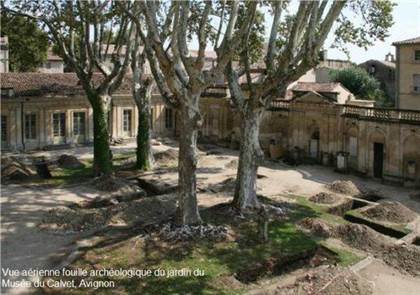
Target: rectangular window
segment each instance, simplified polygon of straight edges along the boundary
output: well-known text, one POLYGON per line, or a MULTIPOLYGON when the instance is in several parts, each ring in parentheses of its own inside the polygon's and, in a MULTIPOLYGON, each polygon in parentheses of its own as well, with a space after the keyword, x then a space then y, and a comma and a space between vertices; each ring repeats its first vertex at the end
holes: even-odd
POLYGON ((420 62, 420 50, 415 50, 414 56, 414 60, 418 62, 420 62))
POLYGON ((28 139, 36 139, 37 134, 36 133, 36 119, 37 121, 36 114, 31 113, 33 114, 26 114, 25 117, 25 138, 28 139))
POLYGON ((53 136, 56 137, 64 137, 65 135, 65 120, 66 118, 65 113, 54 113, 53 116, 53 136))
POLYGON ((126 132, 131 132, 132 120, 132 110, 128 109, 124 110, 123 111, 123 131, 126 132))
POLYGON ((419 74, 415 74, 414 76, 413 74, 413 91, 416 93, 420 93, 420 76, 419 74))
POLYGON ((165 108, 165 125, 166 129, 172 129, 173 127, 173 110, 170 108, 165 108))
POLYGON ((85 112, 77 112, 73 113, 73 134, 76 135, 85 135, 85 112))
POLYGON ((7 116, 3 115, 1 115, 1 141, 6 142, 7 140, 7 116))

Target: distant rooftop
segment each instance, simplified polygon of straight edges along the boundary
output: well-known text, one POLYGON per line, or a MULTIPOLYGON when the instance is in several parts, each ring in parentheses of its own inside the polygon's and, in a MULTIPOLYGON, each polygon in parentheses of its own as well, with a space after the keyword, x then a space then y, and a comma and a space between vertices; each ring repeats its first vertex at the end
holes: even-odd
POLYGON ((402 45, 407 45, 416 44, 420 44, 420 36, 418 37, 417 37, 405 40, 399 41, 392 43, 392 45, 397 45, 395 46, 402 45))
POLYGON ((305 91, 324 92, 336 93, 340 91, 336 88, 343 85, 337 82, 322 83, 312 82, 298 82, 298 83, 290 89, 293 91, 302 91, 307 92, 305 91))
MULTIPOLYGON (((84 95, 84 91, 78 78, 75 73, 55 73, 16 72, 12 73, 2 73, 1 78, 1 89, 13 89, 16 96, 42 96, 47 95, 51 96, 58 95, 84 95)), ((130 93, 131 85, 131 77, 126 76, 123 81, 117 92, 120 93, 130 93)), ((99 84, 103 77, 100 73, 94 73, 92 79, 95 85, 99 84)))

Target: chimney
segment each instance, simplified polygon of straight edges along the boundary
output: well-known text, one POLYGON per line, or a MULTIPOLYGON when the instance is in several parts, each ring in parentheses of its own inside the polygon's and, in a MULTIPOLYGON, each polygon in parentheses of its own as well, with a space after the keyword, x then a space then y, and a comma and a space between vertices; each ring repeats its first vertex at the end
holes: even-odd
POLYGON ((393 54, 389 52, 385 57, 385 61, 391 62, 395 62, 394 56, 393 54))

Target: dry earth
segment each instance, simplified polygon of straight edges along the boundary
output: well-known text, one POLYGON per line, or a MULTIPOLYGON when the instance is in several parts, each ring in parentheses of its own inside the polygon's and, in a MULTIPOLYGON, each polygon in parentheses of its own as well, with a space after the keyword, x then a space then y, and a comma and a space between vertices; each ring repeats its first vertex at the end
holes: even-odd
MULTIPOLYGON (((73 241, 81 237, 81 233, 61 235, 39 230, 36 225, 40 222, 46 211, 54 208, 92 199, 102 194, 90 186, 84 185, 78 185, 55 188, 44 188, 9 184, 2 186, 1 203, 1 260, 3 268, 20 269, 36 268, 45 269, 54 264, 54 257, 62 255, 73 241)), ((381 184, 372 180, 359 178, 355 176, 334 173, 331 168, 304 165, 296 167, 292 167, 279 163, 269 161, 257 171, 261 176, 258 181, 258 193, 268 197, 287 193, 309 197, 322 192, 330 192, 325 185, 337 180, 350 180, 359 188, 375 190, 379 190, 386 199, 400 202, 418 214, 420 213, 420 202, 409 197, 413 190, 381 184)), ((220 187, 220 183, 235 176, 237 161, 237 152, 226 149, 218 148, 200 154, 198 174, 199 200, 200 207, 208 207, 229 200, 232 187, 220 187)), ((373 294, 412 294, 416 290, 420 290, 420 280, 399 272, 376 261, 358 272, 362 278, 374 283, 373 294), (399 288, 397 293, 395 288, 399 288)), ((69 150, 45 151, 31 154, 31 156, 44 156, 48 158, 57 158, 62 154, 76 155, 80 159, 92 157, 92 147, 83 147, 69 150)), ((166 182, 176 184, 177 178, 176 168, 171 172, 160 174, 159 178, 166 182)), ((114 153, 133 151, 134 143, 113 147, 114 153)), ((152 146, 157 152, 175 148, 164 144, 152 146)), ((2 294, 22 294, 29 290, 2 290, 2 294)), ((411 225, 412 229, 418 233, 420 232, 420 223, 418 218, 411 225)))

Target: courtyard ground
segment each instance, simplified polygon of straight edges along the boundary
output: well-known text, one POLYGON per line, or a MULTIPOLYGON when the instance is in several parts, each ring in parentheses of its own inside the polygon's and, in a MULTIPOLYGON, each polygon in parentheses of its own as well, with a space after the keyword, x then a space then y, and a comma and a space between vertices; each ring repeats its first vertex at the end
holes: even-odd
MULTIPOLYGON (((45 184, 37 182, 22 184, 2 184, 1 207, 1 239, 2 247, 1 252, 2 268, 20 269, 37 268, 45 269, 54 266, 67 254, 74 249, 74 242, 83 238, 86 233, 53 233, 39 229, 37 225, 43 220, 46 211, 52 208, 92 199, 103 194, 88 184, 62 182, 45 184)), ((361 188, 379 191, 385 199, 397 201, 420 214, 420 202, 408 197, 414 190, 405 188, 386 185, 369 179, 336 173, 330 168, 314 165, 305 165, 291 167, 279 162, 267 161, 259 170, 258 193, 269 199, 276 200, 285 196, 299 196, 307 198, 321 192, 327 192, 325 185, 338 180, 349 180, 361 188)), ((199 203, 201 210, 231 200, 230 194, 224 192, 220 184, 230 185, 236 174, 237 152, 229 149, 210 147, 200 152, 198 175, 199 203)), ((414 294, 420 289, 420 278, 409 275, 387 265, 378 259, 371 259, 367 265, 354 271, 360 276, 368 281, 373 287, 373 294, 414 294)), ((68 150, 43 151, 29 154, 30 157, 44 156, 49 159, 54 159, 63 154, 71 154, 87 162, 92 158, 91 147, 80 147, 68 150)), ((264 294, 265 290, 273 290, 272 295, 283 284, 286 277, 281 276, 264 283, 256 284, 250 292, 257 294, 264 294)), ((113 147, 114 159, 123 159, 129 161, 134 152, 134 143, 113 147)), ((169 163, 169 168, 164 173, 149 177, 157 177, 159 181, 175 185, 177 177, 176 168, 170 169, 173 163, 169 163)), ((175 144, 154 144, 155 153, 171 149, 176 149, 175 144)), ((415 222, 410 223, 410 228, 415 236, 420 234, 419 217, 415 222)), ((2 290, 12 294, 18 294, 29 290, 2 290)), ((121 176, 127 176, 121 171, 121 176)))

